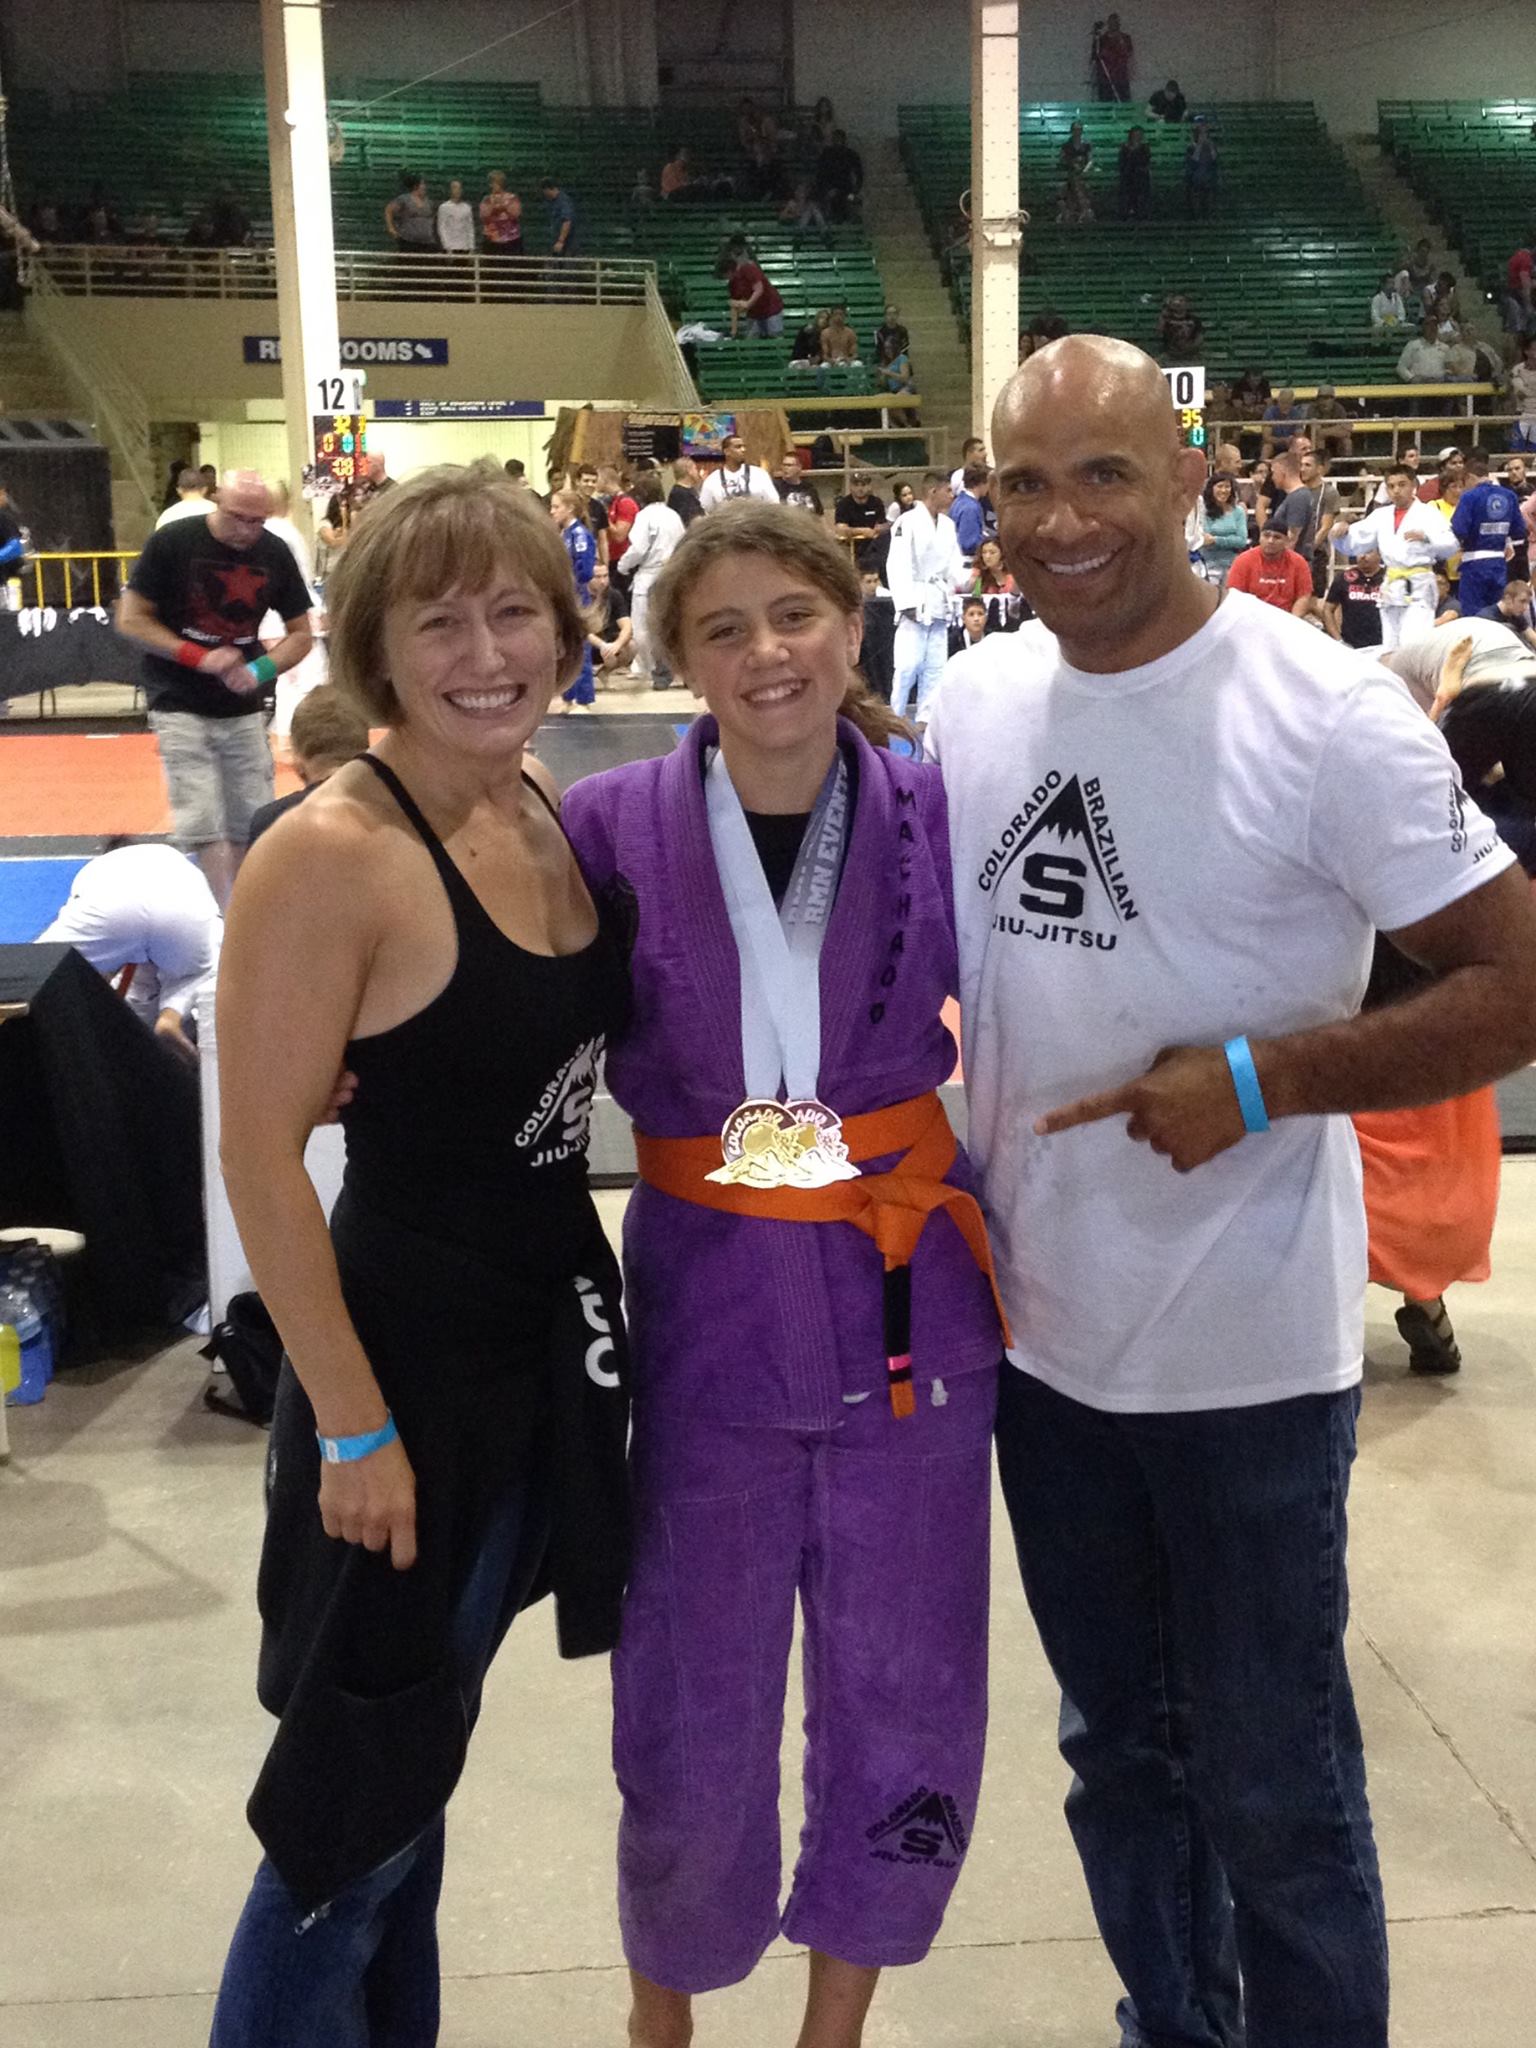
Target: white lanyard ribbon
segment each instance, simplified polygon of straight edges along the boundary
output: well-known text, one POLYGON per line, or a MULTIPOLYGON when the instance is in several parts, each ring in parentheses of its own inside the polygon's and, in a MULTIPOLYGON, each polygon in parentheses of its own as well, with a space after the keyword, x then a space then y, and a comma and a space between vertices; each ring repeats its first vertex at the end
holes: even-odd
POLYGON ((821 1054, 819 959, 838 884, 849 818, 848 768, 839 748, 808 822, 781 909, 777 908, 740 801, 721 752, 717 749, 707 770, 706 797, 711 841, 741 964, 742 1051, 747 1097, 772 1100, 784 1087, 786 1100, 816 1101, 821 1054))

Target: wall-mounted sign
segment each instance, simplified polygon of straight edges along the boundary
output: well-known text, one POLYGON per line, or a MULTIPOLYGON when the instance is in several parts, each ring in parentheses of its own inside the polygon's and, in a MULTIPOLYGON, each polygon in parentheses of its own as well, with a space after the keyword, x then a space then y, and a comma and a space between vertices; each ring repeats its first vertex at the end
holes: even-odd
POLYGON ((318 414, 313 417, 315 460, 313 483, 317 487, 326 487, 334 491, 351 485, 361 472, 366 455, 366 419, 358 414, 318 414))
POLYGON ((543 417, 546 409, 543 400, 394 399, 375 401, 371 410, 375 420, 417 421, 492 420, 543 417))
MULTIPOLYGON (((338 355, 343 366, 364 366, 375 365, 405 367, 446 366, 449 362, 449 341, 445 338, 395 337, 366 338, 342 337, 338 355)), ((270 365, 282 362, 280 337, 265 335, 243 336, 243 359, 248 364, 270 365)))

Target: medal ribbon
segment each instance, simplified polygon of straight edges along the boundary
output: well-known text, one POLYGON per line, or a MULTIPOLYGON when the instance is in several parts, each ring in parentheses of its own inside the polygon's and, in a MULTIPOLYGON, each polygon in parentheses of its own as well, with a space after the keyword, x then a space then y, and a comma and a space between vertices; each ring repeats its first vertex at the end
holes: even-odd
POLYGON ((813 808, 781 908, 776 907, 740 801, 721 751, 716 749, 706 775, 706 797, 711 840, 741 967, 742 1055, 747 1098, 773 1099, 783 1090, 788 1100, 817 1100, 821 1054, 820 955, 837 888, 849 823, 849 778, 846 760, 839 748, 813 808))

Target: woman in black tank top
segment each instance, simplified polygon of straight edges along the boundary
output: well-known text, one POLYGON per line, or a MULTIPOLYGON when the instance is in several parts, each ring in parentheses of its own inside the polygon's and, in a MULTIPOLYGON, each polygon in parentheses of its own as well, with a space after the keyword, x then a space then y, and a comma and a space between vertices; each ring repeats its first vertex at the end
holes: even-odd
POLYGON ((616 1268, 586 1188, 586 1125, 602 1046, 627 1001, 624 949, 585 893, 548 788, 523 766, 523 748, 585 644, 564 550, 551 524, 493 470, 440 469, 401 485, 361 520, 330 588, 332 673, 389 733, 263 838, 232 905, 218 1009, 226 1180, 253 1273, 287 1346, 268 1463, 269 1513, 257 1595, 264 1623, 257 1691, 280 1724, 248 1809, 265 1854, 230 1951, 214 2021, 213 2048, 429 2048, 437 2034, 436 1910, 446 1802, 460 1774, 485 1672, 513 1616, 537 1591, 552 1590, 564 1655, 611 1648, 628 1558, 623 1463, 628 1413, 616 1268), (304 1144, 343 1062, 359 1081, 346 1110, 347 1172, 328 1234, 303 1167, 304 1144))

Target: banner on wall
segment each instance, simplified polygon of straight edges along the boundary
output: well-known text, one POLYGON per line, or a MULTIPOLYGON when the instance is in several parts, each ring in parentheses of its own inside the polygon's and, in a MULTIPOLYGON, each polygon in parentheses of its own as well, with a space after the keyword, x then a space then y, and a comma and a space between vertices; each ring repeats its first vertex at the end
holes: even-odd
POLYGON ((370 408, 373 419, 380 421, 448 422, 455 421, 490 421, 544 417, 546 408, 543 400, 396 399, 374 401, 370 408))
MULTIPOLYGON (((342 337, 338 350, 342 366, 443 367, 449 364, 449 342, 447 338, 398 337, 342 337)), ((282 357, 280 337, 268 335, 245 335, 243 339, 243 359, 248 364, 280 364, 282 357)))
POLYGON ((115 632, 105 609, 33 607, 17 612, 0 612, 0 698, 18 697, 54 689, 97 682, 111 682, 137 686, 144 682, 142 649, 115 632))
POLYGON ((734 412, 686 412, 681 415, 682 454, 700 460, 718 460, 722 454, 724 440, 738 432, 737 418, 734 412))

